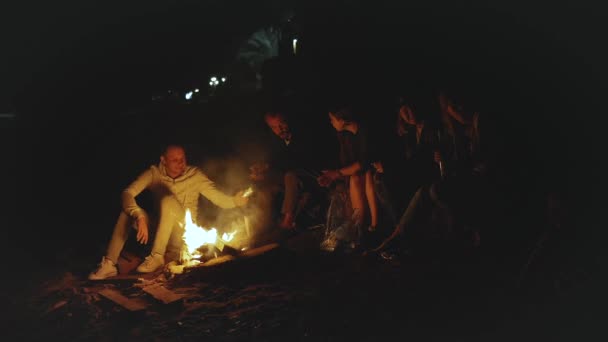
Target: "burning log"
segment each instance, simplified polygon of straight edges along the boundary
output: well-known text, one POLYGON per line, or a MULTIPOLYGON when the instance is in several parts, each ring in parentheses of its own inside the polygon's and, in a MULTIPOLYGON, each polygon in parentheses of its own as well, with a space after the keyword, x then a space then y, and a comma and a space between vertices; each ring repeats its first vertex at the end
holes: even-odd
MULTIPOLYGON (((183 272, 184 267, 194 266, 207 261, 220 255, 238 255, 238 249, 244 246, 244 239, 240 236, 245 235, 248 240, 251 235, 248 218, 244 215, 243 220, 235 220, 232 224, 232 232, 219 235, 216 228, 206 229, 197 225, 192 218, 189 210, 186 210, 184 221, 183 247, 178 261, 170 264, 165 268, 175 275, 183 272), (238 240, 234 237, 240 232, 238 240), (233 246, 228 246, 229 242, 233 246)), ((250 197, 254 192, 251 186, 243 192, 242 197, 250 197)))
POLYGON ((239 251, 229 247, 224 249, 226 251, 230 251, 230 253, 219 256, 202 263, 188 264, 178 264, 177 262, 173 262, 167 265, 166 269, 172 274, 181 274, 193 270, 211 267, 223 264, 233 261, 249 259, 263 255, 278 248, 280 244, 272 243, 256 248, 243 250, 239 251))

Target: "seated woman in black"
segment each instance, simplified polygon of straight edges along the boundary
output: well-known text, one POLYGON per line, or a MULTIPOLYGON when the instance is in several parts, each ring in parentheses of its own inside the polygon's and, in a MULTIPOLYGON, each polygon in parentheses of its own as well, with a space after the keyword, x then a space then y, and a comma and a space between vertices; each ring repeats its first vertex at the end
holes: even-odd
POLYGON ((473 110, 461 107, 462 100, 458 101, 455 96, 448 96, 443 92, 439 94, 439 102, 441 109, 442 127, 442 153, 441 158, 445 163, 450 174, 455 175, 468 175, 483 176, 486 172, 487 166, 485 160, 485 153, 482 153, 480 141, 480 115, 478 111, 473 110))
POLYGON ((343 108, 338 110, 330 110, 329 115, 331 124, 338 133, 338 137, 340 148, 340 168, 335 170, 326 170, 318 179, 320 186, 329 186, 332 182, 341 177, 348 177, 349 190, 351 203, 355 218, 356 224, 362 224, 366 207, 366 201, 369 208, 370 218, 370 222, 369 231, 375 231, 378 223, 378 209, 374 190, 372 173, 370 169, 371 163, 369 156, 370 152, 367 127, 362 124, 360 120, 356 119, 351 110, 347 108, 343 108))
POLYGON ((397 133, 400 139, 400 151, 399 162, 396 168, 402 178, 397 186, 404 194, 398 197, 407 203, 420 186, 432 183, 440 178, 442 169, 439 140, 440 134, 437 126, 439 110, 431 103, 430 98, 412 95, 400 97, 400 105, 397 117, 397 133))

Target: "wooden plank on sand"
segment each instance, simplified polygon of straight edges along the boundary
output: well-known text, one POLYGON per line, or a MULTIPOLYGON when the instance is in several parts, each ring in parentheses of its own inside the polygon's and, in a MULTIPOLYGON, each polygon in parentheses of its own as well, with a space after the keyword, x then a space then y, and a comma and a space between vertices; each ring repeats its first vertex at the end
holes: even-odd
POLYGON ((266 253, 279 247, 279 244, 275 243, 271 243, 263 246, 247 250, 240 252, 237 256, 229 255, 225 255, 215 258, 211 259, 206 262, 196 266, 191 268, 211 267, 227 263, 232 261, 236 261, 250 258, 262 255, 266 253))
POLYGON ((146 309, 147 305, 146 305, 140 301, 131 299, 123 295, 118 291, 113 289, 105 288, 98 292, 102 296, 125 308, 130 311, 137 311, 141 310, 146 309))
POLYGON ((183 294, 177 294, 166 288, 161 284, 154 284, 149 286, 143 287, 143 291, 151 295, 156 299, 164 303, 165 304, 169 304, 176 301, 180 300, 186 296, 183 294))

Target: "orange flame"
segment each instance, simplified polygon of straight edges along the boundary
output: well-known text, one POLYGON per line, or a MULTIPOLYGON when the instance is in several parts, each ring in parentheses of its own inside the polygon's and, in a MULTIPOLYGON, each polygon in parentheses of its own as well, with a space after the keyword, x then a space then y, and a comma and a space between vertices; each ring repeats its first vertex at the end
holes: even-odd
POLYGON ((237 232, 237 231, 230 233, 225 233, 220 237, 218 236, 216 228, 206 229, 197 225, 192 219, 191 212, 187 209, 185 215, 185 228, 183 236, 184 245, 182 253, 182 262, 188 262, 191 260, 192 256, 199 255, 198 249, 205 245, 216 245, 220 240, 223 243, 232 241, 237 232))

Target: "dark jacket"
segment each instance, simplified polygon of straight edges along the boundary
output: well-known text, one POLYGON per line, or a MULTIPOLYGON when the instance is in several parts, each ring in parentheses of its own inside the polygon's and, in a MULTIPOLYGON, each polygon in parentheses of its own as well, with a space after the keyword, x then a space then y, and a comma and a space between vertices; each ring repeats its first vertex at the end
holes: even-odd
POLYGON ((317 163, 313 157, 313 153, 310 142, 308 137, 301 132, 292 130, 292 138, 288 143, 280 138, 273 134, 268 143, 270 152, 269 163, 271 169, 282 173, 299 169, 317 169, 318 167, 317 163))

